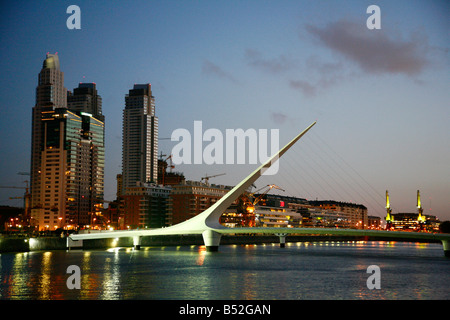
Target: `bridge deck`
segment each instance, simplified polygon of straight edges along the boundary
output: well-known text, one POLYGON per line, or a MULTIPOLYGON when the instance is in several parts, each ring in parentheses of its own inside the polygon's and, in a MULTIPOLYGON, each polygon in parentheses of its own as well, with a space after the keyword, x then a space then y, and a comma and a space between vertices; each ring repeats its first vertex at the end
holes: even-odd
MULTIPOLYGON (((365 236, 385 238, 400 238, 416 240, 450 240, 450 234, 438 233, 413 232, 399 231, 366 230, 362 229, 348 229, 326 228, 265 228, 251 227, 225 228, 210 229, 221 234, 240 234, 244 233, 253 234, 305 234, 355 236, 365 236)), ((178 231, 176 232, 171 231, 170 228, 160 228, 162 229, 114 231, 109 231, 71 235, 72 240, 81 240, 96 239, 113 238, 128 237, 145 236, 164 235, 183 234, 178 231)), ((203 232, 192 232, 186 231, 184 234, 200 234, 203 232)))

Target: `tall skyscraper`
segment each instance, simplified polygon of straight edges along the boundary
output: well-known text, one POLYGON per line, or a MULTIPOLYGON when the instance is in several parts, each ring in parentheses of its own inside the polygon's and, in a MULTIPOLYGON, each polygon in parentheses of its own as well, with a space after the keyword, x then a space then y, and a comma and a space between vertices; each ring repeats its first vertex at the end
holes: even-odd
POLYGON ((105 118, 102 114, 102 98, 98 94, 95 83, 80 83, 78 87, 73 90, 73 94, 70 92, 68 92, 67 100, 67 104, 68 108, 72 111, 83 112, 91 114, 100 121, 104 122, 105 118))
POLYGON ((32 224, 38 226, 39 230, 52 230, 63 227, 73 227, 91 224, 95 216, 100 213, 103 204, 104 168, 104 124, 101 112, 101 99, 97 94, 94 86, 88 86, 93 89, 88 92, 76 90, 73 95, 67 92, 63 85, 63 75, 59 68, 59 60, 57 56, 48 54, 39 77, 36 100, 36 105, 33 109, 32 150, 31 168, 32 224))
POLYGON ((44 140, 43 123, 41 119, 43 113, 51 111, 57 108, 66 108, 67 102, 66 95, 68 91, 64 87, 64 75, 60 68, 59 58, 57 54, 51 54, 47 53, 46 58, 43 63, 43 66, 38 77, 38 85, 36 89, 36 102, 32 112, 31 162, 30 175, 31 211, 31 225, 38 224, 37 218, 43 209, 43 202, 41 198, 41 164, 41 156, 44 140))
POLYGON ((122 160, 123 188, 140 186, 146 183, 157 182, 158 172, 157 168, 158 164, 158 119, 155 115, 155 99, 152 95, 151 84, 135 84, 134 86, 125 97, 125 108, 123 112, 123 139, 122 160))
POLYGON ((103 199, 104 137, 104 123, 85 112, 76 113, 64 108, 58 108, 42 114, 42 126, 44 134, 43 147, 41 153, 41 184, 40 189, 42 205, 41 211, 36 217, 40 230, 60 228, 66 226, 70 228, 92 224, 93 219, 101 211, 103 199))
POLYGON ((93 223, 91 218, 100 214, 103 206, 104 194, 105 138, 104 115, 102 115, 102 98, 97 92, 95 83, 80 83, 73 93, 68 92, 67 101, 67 106, 70 111, 81 117, 81 130, 78 136, 71 141, 78 141, 78 144, 71 151, 70 155, 77 158, 70 160, 77 163, 75 169, 70 173, 73 179, 71 192, 73 193, 77 203, 72 203, 71 210, 68 210, 67 223, 72 224, 84 225, 93 223))

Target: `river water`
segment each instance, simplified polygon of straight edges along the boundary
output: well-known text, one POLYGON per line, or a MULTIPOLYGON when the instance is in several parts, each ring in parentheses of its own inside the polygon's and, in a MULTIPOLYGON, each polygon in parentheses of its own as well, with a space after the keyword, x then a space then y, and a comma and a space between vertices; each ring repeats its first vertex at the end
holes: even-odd
POLYGON ((254 245, 222 245, 218 252, 206 252, 204 246, 158 247, 145 247, 138 251, 128 248, 116 248, 105 250, 44 251, 20 253, 5 253, 0 255, 0 300, 144 300, 149 299, 172 300, 308 300, 312 299, 329 300, 374 300, 446 300, 450 298, 450 259, 445 257, 441 244, 429 243, 353 241, 330 242, 309 242, 287 243, 285 248, 280 248, 278 244, 254 245), (374 275, 378 276, 379 289, 368 289, 368 278, 374 275), (77 274, 70 270, 69 266, 79 267, 79 289, 67 287, 75 283, 77 274), (377 274, 368 273, 368 267, 374 265, 380 267, 377 274))

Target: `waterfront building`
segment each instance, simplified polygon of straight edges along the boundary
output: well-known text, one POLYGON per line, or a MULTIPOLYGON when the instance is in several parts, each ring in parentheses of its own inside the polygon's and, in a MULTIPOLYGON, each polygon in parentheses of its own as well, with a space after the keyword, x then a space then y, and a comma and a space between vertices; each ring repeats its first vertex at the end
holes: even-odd
POLYGON ((158 150, 158 119, 155 115, 155 99, 152 93, 150 84, 135 84, 134 86, 125 97, 125 108, 123 112, 122 173, 122 181, 123 193, 129 187, 141 186, 145 183, 156 183, 158 176, 157 165, 158 167, 158 160, 157 156, 158 150))
POLYGON ((344 213, 347 217, 349 222, 349 227, 362 229, 366 228, 368 224, 367 211, 367 207, 361 204, 359 204, 329 200, 315 200, 313 201, 309 201, 309 204, 314 207, 340 212, 344 213))
POLYGON ((368 216, 368 228, 371 229, 381 229, 381 218, 377 216, 368 216))
POLYGON ((58 108, 42 111, 43 146, 41 151, 40 190, 41 207, 34 209, 33 217, 40 230, 61 228, 65 226, 69 229, 91 224, 93 218, 101 214, 103 201, 104 123, 88 114, 73 112, 65 108, 58 108))
POLYGON ((102 213, 104 220, 105 220, 107 229, 114 229, 112 230, 124 229, 123 225, 119 223, 123 221, 123 216, 121 216, 121 210, 120 212, 121 203, 118 199, 113 201, 108 201, 108 206, 107 208, 103 210, 103 215, 102 213))
POLYGON ((125 189, 125 193, 122 197, 123 201, 123 223, 126 228, 134 229, 137 228, 159 228, 168 226, 167 211, 167 202, 171 191, 170 187, 153 184, 144 184, 143 186, 129 187, 125 189))
POLYGON ((225 194, 233 188, 228 186, 210 184, 197 181, 184 181, 180 184, 171 186, 172 190, 168 202, 168 222, 170 226, 187 220, 199 214, 214 204, 225 194))
POLYGON ((259 194, 245 193, 239 198, 237 203, 230 206, 222 215, 220 219, 221 224, 228 227, 300 227, 302 223, 302 217, 296 205, 304 204, 306 200, 301 198, 282 196, 281 195, 259 194))
POLYGON ((102 112, 102 99, 97 91, 95 83, 80 83, 78 87, 73 90, 73 95, 69 90, 67 94, 67 108, 72 112, 80 116, 82 121, 82 126, 79 139, 80 143, 77 147, 77 160, 71 160, 77 162, 77 169, 75 175, 75 184, 79 189, 78 196, 74 198, 80 203, 80 214, 77 213, 77 219, 74 219, 74 215, 71 211, 69 219, 77 222, 78 225, 85 225, 89 215, 93 217, 100 216, 103 208, 104 194, 105 141, 105 129, 104 122, 105 118, 102 112))
POLYGON ((295 210, 283 207, 257 206, 255 206, 255 227, 283 227, 288 228, 297 227, 301 227, 302 221, 302 217, 300 213, 295 211, 295 210))
POLYGON ((315 227, 338 228, 347 228, 351 227, 351 219, 348 213, 339 211, 315 207, 309 207, 301 211, 302 218, 302 222, 303 226, 308 227, 315 227))
MULTIPOLYGON (((41 118, 43 111, 50 111, 59 108, 66 108, 67 104, 67 91, 64 85, 64 74, 60 69, 59 55, 47 53, 41 70, 38 76, 38 85, 36 89, 36 103, 32 110, 31 150, 30 182, 31 206, 31 217, 35 218, 42 212, 43 204, 41 197, 41 157, 43 146, 43 142, 44 138, 41 118)), ((37 221, 31 218, 31 224, 36 225, 37 221)))
POLYGON ((438 232, 440 223, 439 219, 435 216, 429 215, 425 215, 425 220, 423 224, 423 228, 421 228, 419 220, 419 213, 398 213, 391 215, 392 219, 392 229, 400 231, 418 231, 420 230, 432 232, 438 232))
MULTIPOLYGON (((33 109, 32 132, 31 177, 31 224, 41 230, 52 230, 65 227, 72 228, 90 224, 95 217, 101 214, 103 204, 104 170, 104 119, 101 115, 101 101, 99 108, 95 109, 86 101, 79 103, 86 97, 85 93, 76 91, 73 95, 64 88, 64 79, 63 74, 60 70, 59 59, 57 55, 47 54, 43 67, 39 75, 39 80, 36 92, 36 104, 33 109), (82 99, 77 102, 70 98, 68 103, 68 96, 82 99), (95 116, 84 111, 96 112, 95 116)), ((102 100, 97 95, 95 90, 96 103, 102 100)))

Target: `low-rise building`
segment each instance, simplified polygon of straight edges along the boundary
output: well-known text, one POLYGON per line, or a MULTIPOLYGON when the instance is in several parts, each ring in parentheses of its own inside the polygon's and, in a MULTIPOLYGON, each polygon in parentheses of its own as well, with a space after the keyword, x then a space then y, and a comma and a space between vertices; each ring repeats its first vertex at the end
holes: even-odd
POLYGON ((145 184, 141 186, 130 187, 125 188, 125 193, 122 197, 123 201, 123 224, 127 229, 144 228, 159 228, 168 226, 167 213, 167 204, 171 189, 170 187, 162 186, 154 184, 145 184))

